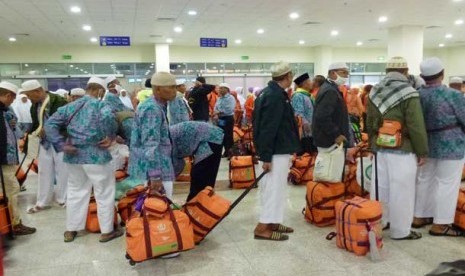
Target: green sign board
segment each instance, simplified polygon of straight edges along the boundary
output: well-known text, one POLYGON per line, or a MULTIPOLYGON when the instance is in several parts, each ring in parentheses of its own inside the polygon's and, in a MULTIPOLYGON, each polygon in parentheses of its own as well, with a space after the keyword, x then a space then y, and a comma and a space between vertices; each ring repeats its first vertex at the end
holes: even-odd
POLYGON ((62 55, 62 59, 65 60, 71 60, 72 59, 72 55, 62 55))
POLYGON ((249 60, 249 56, 241 56, 241 60, 249 60))

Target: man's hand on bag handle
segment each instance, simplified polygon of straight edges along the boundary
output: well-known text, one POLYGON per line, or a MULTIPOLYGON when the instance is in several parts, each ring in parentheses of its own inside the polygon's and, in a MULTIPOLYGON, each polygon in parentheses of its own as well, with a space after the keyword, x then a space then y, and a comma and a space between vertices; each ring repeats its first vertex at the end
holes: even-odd
POLYGON ((272 163, 270 162, 264 162, 262 167, 265 172, 267 172, 271 171, 272 165, 272 163))
POLYGON ((344 135, 339 135, 335 140, 335 144, 339 145, 344 142, 348 140, 346 138, 344 135))
POLYGON ((423 166, 426 162, 426 158, 424 157, 417 157, 417 166, 419 167, 423 166))

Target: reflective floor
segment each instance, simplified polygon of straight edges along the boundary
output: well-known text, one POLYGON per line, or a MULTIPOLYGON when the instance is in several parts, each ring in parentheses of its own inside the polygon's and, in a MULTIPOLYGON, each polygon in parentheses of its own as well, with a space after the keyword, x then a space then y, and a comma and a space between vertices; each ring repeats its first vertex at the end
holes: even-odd
MULTIPOLYGON (((334 240, 328 242, 325 237, 333 228, 319 228, 306 223, 301 213, 304 203, 305 187, 289 186, 286 224, 295 228, 295 232, 288 241, 281 242, 259 241, 253 239, 253 230, 258 216, 257 191, 252 191, 244 200, 208 237, 205 241, 194 249, 183 253, 178 258, 165 260, 159 259, 143 262, 132 268, 125 259, 125 237, 103 244, 98 242, 99 234, 88 234, 78 238, 72 243, 63 243, 63 233, 65 229, 65 209, 55 206, 50 210, 31 215, 25 214, 26 208, 33 205, 35 198, 37 175, 31 174, 27 183, 27 191, 20 193, 20 199, 24 224, 37 227, 37 234, 18 238, 5 258, 6 275, 34 276, 45 275, 86 275, 239 275, 423 275, 431 271, 441 262, 465 258, 465 238, 449 238, 428 236, 426 228, 421 230, 424 237, 417 241, 392 241, 385 235, 385 245, 382 253, 385 260, 375 263, 367 257, 359 257, 337 248, 334 240)), ((227 171, 227 163, 223 161, 219 178, 221 183, 218 193, 233 201, 242 191, 226 189, 227 171)), ((175 193, 175 201, 182 202, 186 196, 186 189, 179 186, 175 193)))

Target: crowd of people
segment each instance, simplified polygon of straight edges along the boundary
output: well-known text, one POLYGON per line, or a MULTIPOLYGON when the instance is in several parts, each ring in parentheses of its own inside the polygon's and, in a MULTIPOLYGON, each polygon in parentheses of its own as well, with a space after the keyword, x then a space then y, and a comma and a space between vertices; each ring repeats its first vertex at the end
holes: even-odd
POLYGON ((421 76, 409 75, 407 61, 401 57, 394 57, 386 64, 386 74, 379 84, 348 88, 349 67, 344 63, 334 63, 329 66, 327 76, 317 75, 312 79, 307 72, 295 77, 288 63, 280 62, 271 67, 271 79, 264 89, 256 87, 232 89, 227 83, 207 84, 205 77, 197 77, 193 87, 188 89, 185 82, 166 72, 158 72, 146 81, 144 90, 129 94, 114 76, 103 79, 91 76, 85 89, 76 88, 69 91, 48 92, 37 80, 24 81, 20 88, 8 82, 0 82, 0 160, 8 197, 12 205, 14 234, 19 235, 33 234, 37 229, 22 224, 17 199, 20 188, 15 176, 18 163, 18 139, 28 136, 29 143, 37 141, 38 149, 29 148, 27 153, 39 161, 37 202, 26 211, 32 214, 50 209, 54 202, 67 210, 64 242, 72 242, 85 227, 89 199, 92 193, 97 203, 99 224, 101 228, 101 242, 107 242, 123 235, 124 231, 114 226, 115 184, 114 170, 121 168, 116 163, 115 148, 125 147, 129 150, 128 174, 148 186, 151 193, 172 197, 175 178, 184 169, 186 157, 193 157, 190 192, 186 200, 190 200, 206 186, 214 186, 222 157, 229 158, 233 153, 233 126, 251 127, 258 158, 267 174, 260 183, 260 216, 253 235, 257 239, 285 241, 295 229, 284 225, 287 179, 292 155, 326 151, 335 144, 343 144, 347 149, 347 162, 354 162, 360 132, 368 133, 370 149, 376 153, 380 200, 385 206, 383 217, 384 225, 393 240, 420 239, 421 234, 410 229, 432 224, 429 234, 444 236, 465 236, 464 232, 452 226, 464 162, 465 144, 465 103, 463 79, 451 78, 450 87, 444 85, 444 67, 438 58, 425 59, 420 66, 421 76))

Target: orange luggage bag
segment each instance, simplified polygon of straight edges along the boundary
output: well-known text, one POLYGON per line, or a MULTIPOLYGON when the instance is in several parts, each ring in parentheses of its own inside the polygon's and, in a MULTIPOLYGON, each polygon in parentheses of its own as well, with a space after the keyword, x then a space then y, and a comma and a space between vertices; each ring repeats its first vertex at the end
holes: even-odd
MULTIPOLYGON (((95 198, 92 196, 89 203, 88 212, 86 222, 86 229, 88 232, 95 233, 99 233, 100 231, 100 226, 98 221, 97 208, 97 204, 95 198)), ((115 206, 114 211, 114 225, 116 228, 118 221, 117 210, 115 206)))
POLYGON ((0 166, 0 177, 2 192, 2 194, 0 194, 0 233, 5 235, 7 234, 12 238, 14 238, 13 227, 12 221, 13 221, 12 211, 11 204, 10 204, 5 192, 5 182, 3 172, 1 165, 0 166))
POLYGON ((230 186, 234 189, 243 189, 248 187, 253 184, 256 178, 254 161, 252 156, 233 156, 230 161, 229 169, 230 175, 230 186))
POLYGON ((130 218, 132 211, 133 205, 136 201, 139 195, 143 193, 145 193, 146 189, 143 185, 139 185, 126 192, 125 196, 120 199, 117 206, 118 212, 121 218, 121 223, 123 224, 130 218))
POLYGON ((192 164, 192 159, 191 157, 187 157, 183 160, 185 160, 185 165, 181 174, 176 177, 176 181, 181 182, 189 182, 191 181, 190 172, 191 174, 192 164))
POLYGON ((312 155, 306 153, 301 156, 297 156, 293 157, 292 164, 288 178, 290 182, 296 185, 306 185, 308 182, 313 181, 313 170, 315 159, 312 155))
POLYGON ((242 139, 243 139, 244 135, 244 133, 239 127, 235 126, 234 125, 233 132, 233 139, 234 143, 240 142, 238 141, 242 139))
POLYGON ((308 222, 320 227, 327 226, 335 224, 336 217, 335 212, 335 206, 336 202, 344 199, 345 193, 345 185, 342 183, 324 183, 311 181, 307 183, 306 206, 302 211, 305 217, 308 222))
POLYGON ((456 211, 454 223, 456 226, 464 230, 465 230, 465 189, 461 189, 459 192, 459 194, 456 211))

